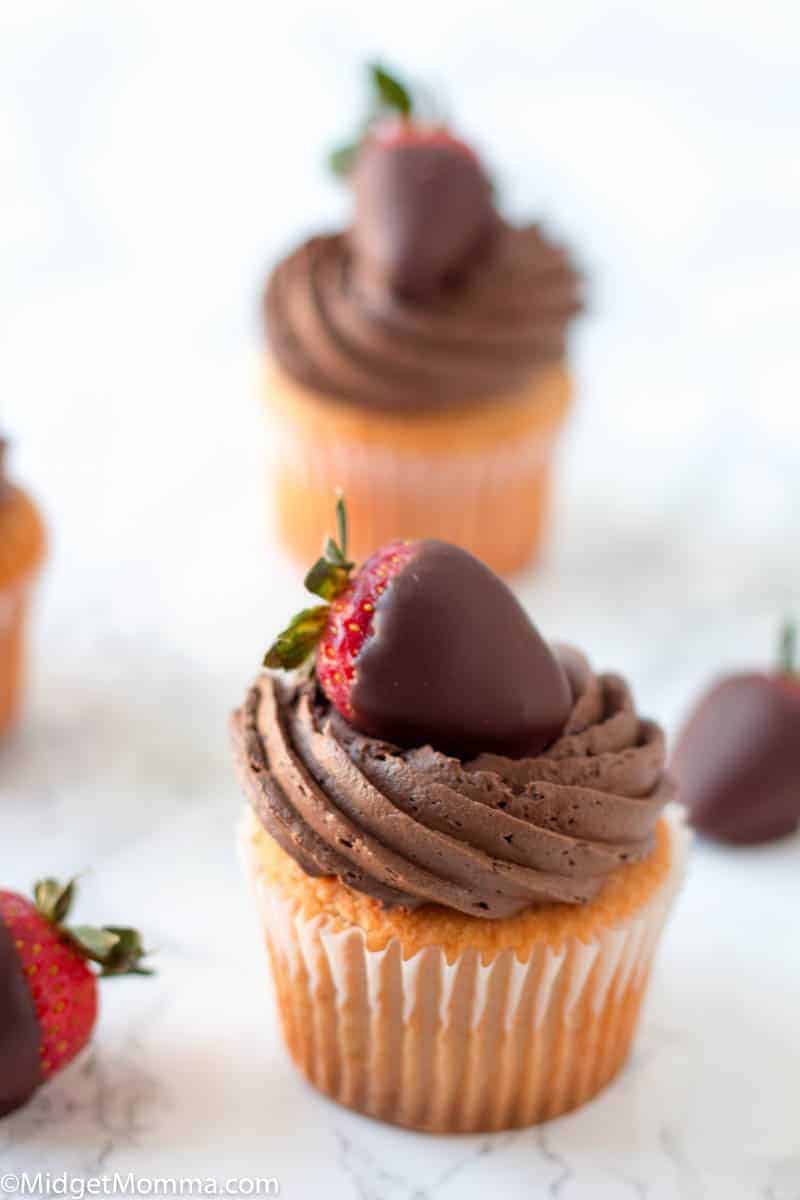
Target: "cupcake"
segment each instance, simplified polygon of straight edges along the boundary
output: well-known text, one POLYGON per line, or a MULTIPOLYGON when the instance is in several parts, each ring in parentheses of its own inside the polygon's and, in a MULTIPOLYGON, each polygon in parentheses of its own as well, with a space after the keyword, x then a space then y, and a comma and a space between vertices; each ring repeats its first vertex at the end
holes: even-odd
POLYGON ((554 448, 570 404, 572 387, 566 359, 568 326, 581 307, 579 275, 566 252, 538 224, 512 225, 496 211, 490 179, 474 151, 441 123, 425 119, 405 88, 374 67, 375 104, 363 135, 344 161, 354 203, 350 228, 310 238, 275 267, 265 290, 264 309, 267 343, 266 398, 271 427, 277 524, 284 546, 303 563, 318 552, 336 488, 347 494, 357 534, 352 550, 361 558, 392 537, 438 537, 463 546, 502 574, 522 568, 539 549, 545 525, 554 448))
POLYGON ((12 725, 20 705, 23 681, 26 621, 31 590, 43 558, 45 546, 44 527, 38 510, 26 493, 8 480, 5 468, 7 443, 0 438, 0 735, 12 725))
POLYGON ((305 610, 279 637, 231 724, 238 772, 248 802, 240 827, 242 854, 263 925, 286 1043, 297 1068, 324 1094, 364 1114, 414 1129, 455 1133, 518 1127, 558 1116, 591 1098, 616 1075, 628 1056, 658 937, 681 873, 685 835, 669 804, 674 789, 664 770, 664 737, 657 725, 638 716, 626 681, 614 674, 596 674, 578 650, 546 644, 506 585, 467 551, 437 540, 390 542, 354 574, 344 544, 332 542, 305 582, 327 602, 305 610))

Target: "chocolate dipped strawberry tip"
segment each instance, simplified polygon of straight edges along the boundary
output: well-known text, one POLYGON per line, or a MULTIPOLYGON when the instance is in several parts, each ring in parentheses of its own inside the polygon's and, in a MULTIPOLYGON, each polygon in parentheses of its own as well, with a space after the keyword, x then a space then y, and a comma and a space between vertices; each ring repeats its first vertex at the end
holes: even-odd
POLYGON ((292 669, 315 657, 316 680, 332 705, 357 731, 402 747, 426 745, 464 759, 487 751, 519 758, 538 753, 561 734, 572 706, 572 694, 566 672, 505 583, 465 550, 431 538, 417 541, 397 540, 380 548, 355 572, 346 555, 346 522, 340 521, 339 541, 327 543, 324 555, 307 575, 305 584, 328 602, 300 613, 279 636, 264 658, 267 668, 292 669))

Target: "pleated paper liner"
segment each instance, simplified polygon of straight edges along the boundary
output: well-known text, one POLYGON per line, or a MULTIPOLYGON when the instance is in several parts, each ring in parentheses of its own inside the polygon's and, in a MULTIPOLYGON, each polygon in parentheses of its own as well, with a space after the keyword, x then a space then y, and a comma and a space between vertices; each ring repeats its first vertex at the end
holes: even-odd
POLYGON ((345 492, 350 516, 351 554, 359 561, 393 538, 437 537, 465 547, 499 573, 512 574, 537 554, 544 536, 550 496, 551 465, 556 441, 570 403, 571 383, 565 368, 554 367, 540 371, 524 394, 432 413, 370 411, 316 395, 273 368, 267 374, 267 397, 275 503, 279 535, 291 555, 303 565, 314 560, 331 525, 336 488, 345 492))
MULTIPOLYGON (((589 1100, 616 1076, 628 1056, 655 949, 669 908, 681 878, 688 838, 684 825, 674 810, 661 823, 657 853, 664 856, 665 868, 655 885, 633 911, 609 923, 607 906, 601 906, 593 929, 590 905, 583 909, 585 932, 556 944, 533 938, 527 947, 505 947, 487 959, 486 951, 468 945, 454 955, 452 949, 429 944, 411 953, 396 936, 379 949, 370 949, 365 931, 321 913, 308 918, 297 898, 288 896, 264 868, 264 831, 249 809, 241 826, 241 846, 265 932, 285 1040, 296 1066, 316 1088, 340 1103, 365 1115, 414 1129, 451 1133, 499 1130, 533 1124, 562 1114, 589 1100)), ((284 854, 270 842, 270 853, 284 854)))

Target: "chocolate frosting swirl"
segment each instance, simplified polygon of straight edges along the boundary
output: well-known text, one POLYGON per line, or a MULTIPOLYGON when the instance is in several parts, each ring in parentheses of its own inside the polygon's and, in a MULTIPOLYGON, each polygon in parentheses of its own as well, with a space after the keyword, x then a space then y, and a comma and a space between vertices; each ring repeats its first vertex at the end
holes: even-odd
POLYGON ((551 241, 537 224, 516 228, 498 221, 493 238, 464 281, 423 301, 403 299, 377 277, 360 268, 349 233, 313 237, 275 267, 265 293, 265 312, 268 341, 279 363, 293 377, 305 385, 342 400, 383 410, 426 410, 478 401, 522 388, 536 370, 559 362, 564 358, 568 322, 581 309, 580 280, 565 250, 551 241))
POLYGON ((610 871, 651 853, 659 814, 675 790, 664 773, 665 741, 659 726, 638 717, 626 682, 616 675, 595 675, 577 650, 558 649, 572 685, 574 704, 563 734, 536 758, 516 759, 484 754, 466 764, 426 746, 406 751, 357 733, 330 706, 313 681, 290 685, 266 674, 258 679, 232 721, 234 744, 242 786, 264 827, 310 876, 331 875, 388 906, 418 907, 431 902, 486 919, 511 916, 534 904, 548 902, 582 903, 596 895, 610 871))

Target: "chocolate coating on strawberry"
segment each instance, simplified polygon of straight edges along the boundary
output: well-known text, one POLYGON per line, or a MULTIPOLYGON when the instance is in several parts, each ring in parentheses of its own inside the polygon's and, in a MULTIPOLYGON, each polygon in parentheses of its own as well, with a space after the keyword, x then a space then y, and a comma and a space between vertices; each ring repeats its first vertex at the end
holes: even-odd
POLYGON ((9 931, 0 920, 0 1118, 26 1103, 42 1081, 39 1028, 32 996, 9 931))
POLYGON ((464 549, 436 540, 422 541, 408 564, 389 584, 377 604, 373 631, 357 658, 351 698, 354 724, 362 731, 400 746, 432 745, 436 749, 466 758, 484 752, 516 757, 536 755, 563 731, 573 699, 565 672, 507 585, 464 549))
POLYGON ((793 632, 788 629, 784 635, 785 661, 777 674, 740 674, 723 679, 703 697, 680 734, 672 763, 692 825, 706 835, 731 844, 756 844, 782 838, 796 831, 800 825, 800 680, 793 663, 793 632))
POLYGON ((347 558, 347 523, 342 500, 337 505, 339 540, 328 539, 324 555, 306 576, 306 587, 330 603, 302 611, 279 636, 264 659, 266 667, 292 669, 304 662, 317 648, 316 667, 319 683, 333 705, 358 731, 405 748, 429 744, 439 751, 463 757, 489 753, 511 756, 535 755, 561 734, 572 706, 572 690, 566 671, 540 635, 507 585, 466 550, 437 540, 395 541, 377 551, 354 576, 347 558))
POLYGON ((473 150, 453 133, 431 112, 424 112, 409 87, 379 64, 369 66, 370 105, 357 140, 339 149, 331 159, 336 172, 347 176, 354 190, 354 219, 350 237, 356 276, 369 278, 398 297, 421 301, 460 281, 488 247, 500 224, 492 203, 492 186, 473 150))
POLYGON ((352 178, 355 206, 351 237, 357 269, 371 273, 397 295, 415 300, 426 299, 461 281, 488 250, 500 226, 492 202, 491 184, 476 157, 462 144, 433 130, 428 133, 409 127, 390 141, 374 135, 366 140, 358 156, 352 178))

